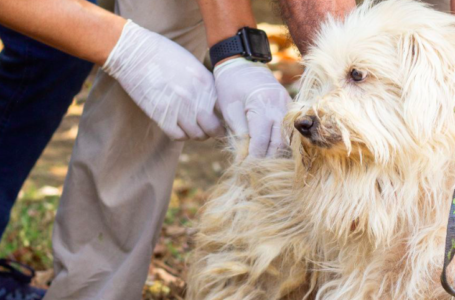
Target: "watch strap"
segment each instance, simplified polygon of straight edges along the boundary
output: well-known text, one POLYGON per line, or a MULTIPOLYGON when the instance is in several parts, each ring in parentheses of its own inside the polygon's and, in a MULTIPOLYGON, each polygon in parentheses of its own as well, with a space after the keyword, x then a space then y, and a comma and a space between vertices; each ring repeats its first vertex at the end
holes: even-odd
POLYGON ((224 40, 216 44, 210 48, 210 58, 213 67, 220 61, 224 59, 235 55, 242 54, 244 51, 242 40, 239 34, 237 34, 230 38, 224 40))

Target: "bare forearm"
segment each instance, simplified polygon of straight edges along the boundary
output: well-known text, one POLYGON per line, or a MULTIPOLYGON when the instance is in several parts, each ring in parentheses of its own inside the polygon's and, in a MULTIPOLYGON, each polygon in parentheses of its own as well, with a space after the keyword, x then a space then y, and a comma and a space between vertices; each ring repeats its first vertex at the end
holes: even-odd
POLYGON ((355 7, 355 0, 277 0, 280 7, 282 16, 297 47, 303 55, 307 52, 309 46, 313 40, 320 25, 329 13, 337 17, 343 17, 344 15, 355 7))
POLYGON ((118 40, 126 20, 102 9, 84 0, 0 0, 0 24, 22 33, 70 54, 101 65, 105 62, 109 54, 118 40))
POLYGON ((256 28, 256 22, 254 18, 251 6, 251 0, 198 0, 199 7, 200 7, 206 28, 208 44, 211 47, 218 42, 233 36, 236 34, 239 29, 246 26, 256 28))

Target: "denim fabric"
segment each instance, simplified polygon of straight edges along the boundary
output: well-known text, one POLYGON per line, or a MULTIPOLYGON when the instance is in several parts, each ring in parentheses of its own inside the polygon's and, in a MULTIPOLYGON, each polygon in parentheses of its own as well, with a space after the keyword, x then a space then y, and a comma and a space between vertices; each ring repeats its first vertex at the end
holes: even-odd
POLYGON ((70 56, 11 30, 0 26, 0 38, 3 42, 4 48, 0 55, 0 238, 8 223, 11 209, 26 178, 60 123, 74 97, 79 91, 93 64, 70 56))

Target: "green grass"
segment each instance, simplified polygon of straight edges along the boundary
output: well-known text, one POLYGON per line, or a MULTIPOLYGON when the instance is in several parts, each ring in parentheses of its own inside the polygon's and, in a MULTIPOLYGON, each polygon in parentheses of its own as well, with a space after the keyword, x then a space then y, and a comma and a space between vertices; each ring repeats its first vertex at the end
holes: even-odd
POLYGON ((31 186, 24 190, 14 207, 11 215, 11 219, 0 244, 0 257, 9 257, 30 265, 39 270, 43 270, 52 267, 52 250, 51 245, 52 231, 52 227, 59 199, 58 195, 48 196, 37 190, 35 186, 31 186))

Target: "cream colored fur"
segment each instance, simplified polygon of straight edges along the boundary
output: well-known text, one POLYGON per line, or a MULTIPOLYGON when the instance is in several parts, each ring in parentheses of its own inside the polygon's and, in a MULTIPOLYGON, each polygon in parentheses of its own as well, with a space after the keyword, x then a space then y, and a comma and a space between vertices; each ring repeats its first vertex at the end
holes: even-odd
POLYGON ((314 46, 304 60, 306 70, 303 76, 301 91, 284 122, 294 158, 266 159, 236 163, 229 169, 203 211, 196 241, 197 245, 188 277, 188 300, 328 299, 450 299, 440 285, 439 278, 443 261, 446 224, 454 184, 455 136, 455 17, 432 10, 419 2, 403 0, 391 0, 374 5, 369 2, 359 7, 342 22, 329 18, 322 28, 314 46), (292 125, 302 117, 316 115, 321 125, 318 132, 319 144, 302 136, 292 125), (349 76, 353 68, 368 74, 363 82, 355 82, 349 76))

